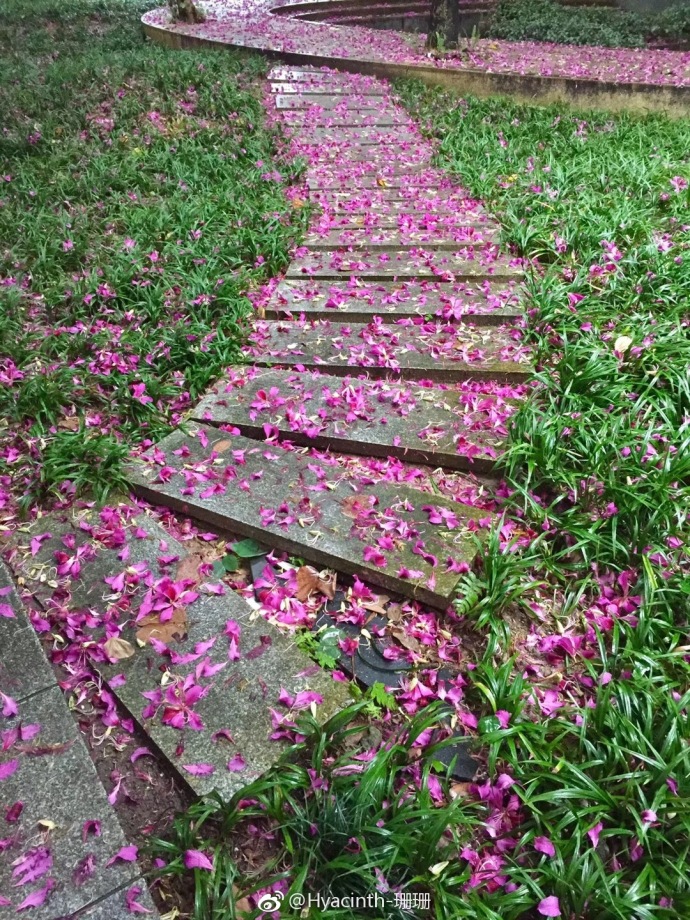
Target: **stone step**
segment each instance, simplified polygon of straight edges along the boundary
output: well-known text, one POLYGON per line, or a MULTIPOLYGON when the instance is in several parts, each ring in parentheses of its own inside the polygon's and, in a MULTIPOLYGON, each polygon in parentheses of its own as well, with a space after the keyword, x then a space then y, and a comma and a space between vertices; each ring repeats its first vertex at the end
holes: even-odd
MULTIPOLYGON (((38 920, 58 920, 81 910, 90 919, 103 897, 109 899, 109 919, 122 920, 127 916, 124 888, 134 883, 139 874, 136 865, 119 861, 106 869, 106 864, 127 843, 115 813, 102 786, 85 743, 13 585, 8 569, 0 562, 0 588, 12 590, 0 599, 12 609, 12 617, 0 617, 0 689, 17 704, 18 714, 3 720, 2 730, 8 732, 7 743, 0 752, 0 766, 15 770, 0 783, 0 813, 4 816, 17 802, 22 804, 16 823, 6 823, 3 829, 6 846, 0 848, 0 892, 12 902, 0 908, 1 918, 15 917, 23 899, 49 885, 51 889, 42 905, 31 908, 29 916, 38 920), (32 882, 19 886, 13 872, 13 862, 37 847, 44 847, 52 864, 47 872, 32 882), (38 731, 31 739, 10 738, 11 731, 36 725, 38 731), (75 881, 75 871, 87 859, 93 860, 94 871, 75 881), (85 821, 100 821, 100 836, 81 834, 85 821), (40 822, 53 822, 53 829, 42 829, 40 822)), ((157 918, 145 882, 139 882, 143 894, 137 900, 157 918)))
POLYGON ((289 132, 292 136, 299 135, 299 141, 298 145, 293 139, 293 146, 298 146, 306 152, 313 148, 320 149, 325 144, 335 144, 344 148, 348 146, 353 147, 390 145, 408 143, 417 145, 421 139, 419 133, 411 128, 405 128, 398 126, 366 127, 334 127, 310 126, 307 137, 303 129, 295 125, 289 132))
POLYGON ((314 151, 310 157, 310 165, 315 167, 320 165, 324 167, 329 165, 336 167, 343 163, 368 163, 374 168, 378 165, 383 165, 412 163, 418 164, 420 168, 427 168, 430 164, 432 149, 422 143, 400 145, 399 149, 374 150, 370 147, 364 147, 326 148, 314 151))
POLYGON ((310 190, 340 190, 351 194, 355 185, 358 190, 403 190, 411 194, 416 190, 422 194, 429 193, 436 197, 443 193, 447 195, 458 195, 459 188, 449 183, 431 169, 423 169, 417 166, 403 168, 399 167, 385 167, 369 171, 365 168, 339 166, 336 170, 330 171, 320 169, 307 171, 305 178, 310 190))
POLYGON ((140 726, 178 775, 199 796, 215 791, 225 799, 273 765, 285 749, 285 742, 273 740, 272 709, 282 710, 277 698, 283 688, 292 696, 310 689, 324 700, 314 708, 320 722, 334 714, 350 700, 347 685, 336 682, 293 644, 292 639, 255 612, 246 601, 208 572, 209 560, 224 556, 225 540, 203 543, 203 554, 176 540, 152 518, 134 514, 135 508, 124 506, 121 541, 112 546, 110 530, 100 524, 99 512, 88 510, 67 518, 65 513, 43 517, 36 528, 53 535, 41 543, 37 556, 26 559, 23 576, 33 592, 47 601, 50 596, 40 578, 47 568, 54 570, 54 552, 64 550, 66 538, 80 555, 81 575, 70 583, 73 608, 104 609, 104 596, 108 596, 108 610, 115 610, 114 598, 125 612, 120 637, 131 644, 132 656, 96 665, 110 690, 140 726), (137 630, 147 623, 135 622, 150 586, 152 599, 159 602, 172 581, 181 599, 183 587, 196 594, 174 602, 177 629, 164 634, 165 624, 154 614, 153 637, 163 640, 171 652, 154 648, 147 636, 137 638, 137 630), (146 694, 158 695, 159 691, 168 696, 171 713, 178 710, 183 723, 189 721, 185 701, 202 723, 201 729, 187 730, 164 721, 165 706, 146 694), (239 626, 238 659, 231 657, 226 623, 231 620, 239 626), (185 681, 203 688, 204 695, 194 704, 186 697, 187 690, 176 691, 185 681), (209 763, 214 772, 191 772, 184 767, 209 763), (247 766, 228 769, 228 762, 239 755, 247 766), (111 583, 124 574, 123 585, 111 583), (152 713, 145 712, 150 702, 154 704, 152 713), (122 559, 123 545, 129 555, 122 559), (103 541, 97 535, 105 530, 103 541))
POLYGON ((482 246, 498 239, 499 235, 497 229, 477 224, 458 226, 452 233, 443 226, 437 229, 423 230, 412 229, 405 231, 395 228, 353 228, 332 230, 324 234, 318 233, 308 233, 302 244, 316 252, 346 249, 367 249, 371 251, 398 251, 425 248, 439 250, 457 251, 461 247, 468 245, 482 246))
POLYGON ((510 260, 490 244, 475 245, 467 244, 455 252, 420 248, 416 250, 398 250, 384 253, 366 249, 351 252, 339 250, 332 252, 308 251, 291 262, 285 275, 286 279, 312 278, 326 281, 354 277, 374 281, 393 280, 397 278, 425 279, 510 281, 523 277, 523 270, 510 264, 510 260))
POLYGON ((384 219, 397 222, 396 225, 417 219, 435 219, 446 221, 451 219, 467 221, 486 219, 485 211, 474 201, 461 195, 441 197, 430 194, 403 197, 397 189, 356 190, 349 198, 339 192, 312 192, 309 199, 325 214, 334 219, 349 217, 352 221, 364 219, 375 220, 384 219))
MULTIPOLYGON (((323 96, 326 92, 330 95, 344 95, 350 97, 352 90, 351 84, 344 82, 335 82, 295 81, 291 82, 281 81, 269 83, 272 93, 279 95, 294 95, 305 96, 314 95, 323 96)), ((357 87, 357 96, 387 97, 386 90, 379 84, 372 86, 357 87)))
POLYGON ((276 109, 283 111, 323 110, 329 112, 337 109, 339 113, 347 115, 354 112, 367 111, 380 111, 385 105, 379 96, 365 95, 360 97, 349 92, 345 97, 322 92, 317 94, 312 92, 308 94, 276 94, 275 99, 276 109))
POLYGON ((318 369, 340 376, 353 374, 361 367, 370 377, 399 376, 403 378, 454 382, 468 379, 522 382, 531 375, 527 350, 514 341, 508 330, 433 322, 400 326, 373 323, 367 326, 334 324, 326 320, 315 321, 257 322, 243 351, 258 366, 291 366, 318 369))
POLYGON ((204 425, 188 424, 186 433, 177 429, 131 467, 129 478, 136 493, 147 501, 187 514, 220 530, 240 533, 317 564, 358 576, 391 591, 445 611, 460 577, 454 570, 459 562, 471 562, 478 551, 473 535, 482 521, 489 523, 487 512, 398 484, 362 482, 352 472, 277 445, 269 446, 204 425))
POLYGON ((383 109, 352 111, 341 112, 335 109, 322 111, 316 110, 299 111, 289 110, 281 112, 281 121, 288 129, 287 134, 296 128, 301 132, 314 129, 331 129, 354 130, 366 128, 377 130, 382 128, 399 127, 405 128, 411 127, 412 123, 407 115, 393 109, 383 109))
POLYGON ((353 285, 347 282, 281 281, 263 310, 266 319, 282 319, 287 314, 304 315, 306 319, 327 319, 332 322, 355 323, 370 323, 376 315, 385 323, 396 323, 401 319, 431 316, 449 322, 468 319, 475 325, 498 325, 518 319, 522 314, 519 304, 519 288, 514 284, 501 286, 485 282, 480 285, 463 283, 448 284, 431 282, 382 282, 353 285))
POLYGON ((295 444, 368 456, 397 457, 403 461, 477 472, 491 472, 507 434, 506 421, 517 408, 511 389, 490 383, 466 383, 448 387, 433 387, 404 383, 272 369, 264 371, 246 367, 232 369, 192 411, 191 416, 198 423, 235 426, 243 436, 260 439, 276 435, 295 444))

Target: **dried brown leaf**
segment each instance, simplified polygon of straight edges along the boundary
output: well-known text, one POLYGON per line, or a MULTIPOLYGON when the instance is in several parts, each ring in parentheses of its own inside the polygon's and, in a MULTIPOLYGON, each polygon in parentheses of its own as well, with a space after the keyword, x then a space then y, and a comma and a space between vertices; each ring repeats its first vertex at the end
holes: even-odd
POLYGON ((131 643, 118 637, 112 637, 104 643, 103 648, 110 659, 121 660, 129 658, 135 654, 135 650, 131 643))
POLYGON ((314 593, 320 593, 332 600, 335 595, 335 586, 336 576, 334 572, 326 578, 322 578, 311 566, 302 566, 297 571, 296 575, 298 590, 296 596, 297 600, 304 602, 314 593))
POLYGON ((176 639, 181 642, 187 634, 187 621, 186 612, 183 607, 176 607, 173 611, 173 615, 171 619, 165 622, 161 622, 158 614, 151 614, 140 621, 140 626, 137 630, 136 635, 137 640, 143 645, 148 644, 151 637, 159 640, 167 644, 176 639))

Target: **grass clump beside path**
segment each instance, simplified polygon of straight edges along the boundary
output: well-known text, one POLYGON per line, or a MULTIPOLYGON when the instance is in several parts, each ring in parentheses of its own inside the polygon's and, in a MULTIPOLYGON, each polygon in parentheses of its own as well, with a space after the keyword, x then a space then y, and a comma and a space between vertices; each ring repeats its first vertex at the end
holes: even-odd
POLYGON ((161 436, 224 368, 236 358, 250 304, 244 293, 285 267, 295 227, 282 189, 296 168, 276 161, 276 137, 266 127, 256 79, 266 68, 262 59, 223 52, 170 52, 144 42, 138 17, 149 4, 119 0, 39 0, 28 5, 21 0, 4 0, 0 5, 0 105, 4 114, 0 143, 0 451, 0 473, 10 473, 14 491, 28 491, 30 503, 65 484, 92 488, 97 496, 120 482, 120 466, 132 443, 161 436))
POLYGON ((690 916, 689 704, 688 613, 690 566, 687 544, 690 484, 690 123, 527 107, 500 100, 462 100, 409 83, 400 88, 406 103, 440 141, 439 164, 451 170, 502 222, 504 239, 518 255, 538 258, 544 269, 528 281, 529 332, 539 367, 537 392, 514 416, 507 459, 512 512, 541 537, 515 559, 550 584, 553 601, 531 609, 533 644, 521 645, 497 629, 503 611, 496 609, 490 653, 474 686, 489 709, 503 714, 484 734, 492 770, 509 774, 522 811, 500 871, 517 888, 485 897, 485 911, 471 916, 532 917, 524 900, 526 892, 554 895, 543 916, 632 919, 690 916), (555 669, 548 690, 535 685, 510 656, 531 647, 547 654, 555 669), (530 842, 548 857, 537 864, 528 856, 530 842), (540 716, 526 703, 539 699, 540 716))

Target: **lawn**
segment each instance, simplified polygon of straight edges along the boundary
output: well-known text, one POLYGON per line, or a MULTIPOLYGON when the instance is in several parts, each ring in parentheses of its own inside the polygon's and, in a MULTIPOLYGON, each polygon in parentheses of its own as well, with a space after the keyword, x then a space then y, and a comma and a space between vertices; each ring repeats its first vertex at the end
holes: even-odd
POLYGON ((28 6, 20 0, 4 0, 0 6, 0 103, 3 113, 0 154, 0 459, 4 504, 11 510, 19 497, 23 512, 54 497, 89 488, 97 498, 123 483, 121 463, 135 444, 160 437, 238 354, 251 304, 246 294, 286 266, 289 245, 304 218, 289 207, 282 191, 297 167, 279 160, 277 135, 265 127, 258 79, 266 65, 259 57, 210 52, 173 54, 144 42, 137 18, 150 4, 124 0, 40 0, 28 6))

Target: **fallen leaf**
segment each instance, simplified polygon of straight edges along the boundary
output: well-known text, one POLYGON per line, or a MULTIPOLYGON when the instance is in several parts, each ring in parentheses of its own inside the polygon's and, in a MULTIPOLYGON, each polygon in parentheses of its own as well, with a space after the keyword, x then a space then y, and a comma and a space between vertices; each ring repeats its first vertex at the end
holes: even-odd
POLYGON ((292 198, 292 205, 293 209, 300 209, 305 207, 305 201, 298 197, 292 198))
POLYGON ((369 611, 384 615, 387 613, 385 606, 390 600, 389 596, 383 595, 378 596, 374 596, 374 600, 362 603, 362 606, 369 611))
POLYGON ((296 595, 296 599, 301 602, 305 602, 312 593, 320 593, 332 601, 335 595, 335 582, 336 576, 334 572, 327 579, 323 578, 310 566, 302 566, 297 571, 296 575, 298 590, 296 595))
POLYGON ((135 652, 134 647, 127 641, 118 637, 112 637, 104 643, 103 648, 110 659, 121 660, 129 658, 133 656, 135 652))
POLYGON ((449 792, 451 799, 456 799, 460 797, 467 797, 471 784, 466 782, 460 782, 451 784, 449 792))
POLYGON ((140 621, 140 627, 136 633, 137 640, 143 645, 147 645, 152 637, 167 644, 174 639, 181 641, 187 636, 187 621, 185 609, 181 607, 174 607, 171 619, 162 623, 157 614, 151 614, 140 621))
POLYGON ((404 613, 400 604, 390 604, 386 610, 385 614, 389 621, 393 623, 398 623, 402 621, 404 617, 404 613))
POLYGON ((391 636, 395 638, 401 646, 418 654, 421 650, 420 644, 416 638, 408 634, 402 626, 393 626, 389 631, 391 636))
POLYGON ((632 344, 633 339, 628 336, 623 335, 617 338, 614 344, 614 351, 621 354, 625 352, 632 344))

